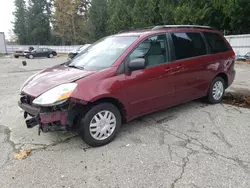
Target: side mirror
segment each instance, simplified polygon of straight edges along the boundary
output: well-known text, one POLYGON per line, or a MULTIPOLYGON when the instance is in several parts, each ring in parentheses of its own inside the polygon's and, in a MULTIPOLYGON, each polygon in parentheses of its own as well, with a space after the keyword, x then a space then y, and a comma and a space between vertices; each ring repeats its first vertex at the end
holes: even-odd
POLYGON ((145 59, 143 58, 137 58, 133 60, 132 60, 128 63, 128 67, 130 71, 132 71, 144 69, 146 68, 145 59))

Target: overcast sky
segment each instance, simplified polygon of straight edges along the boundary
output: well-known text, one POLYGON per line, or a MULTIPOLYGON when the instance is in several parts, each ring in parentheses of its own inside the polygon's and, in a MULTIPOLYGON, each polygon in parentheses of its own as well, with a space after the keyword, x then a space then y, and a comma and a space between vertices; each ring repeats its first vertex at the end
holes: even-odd
POLYGON ((0 8, 0 32, 4 32, 6 36, 6 38, 9 38, 8 34, 10 29, 12 29, 12 24, 13 18, 14 20, 12 12, 14 11, 14 0, 0 0, 1 5, 0 8))

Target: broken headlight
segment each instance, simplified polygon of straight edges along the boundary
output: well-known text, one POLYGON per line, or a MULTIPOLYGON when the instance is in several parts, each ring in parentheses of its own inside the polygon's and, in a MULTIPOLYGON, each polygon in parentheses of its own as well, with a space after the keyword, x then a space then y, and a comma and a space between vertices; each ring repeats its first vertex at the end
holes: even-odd
POLYGON ((33 101, 33 105, 34 104, 42 106, 52 106, 61 104, 67 100, 71 95, 75 89, 76 89, 77 85, 76 83, 66 83, 68 84, 63 84, 49 90, 42 94, 33 101))

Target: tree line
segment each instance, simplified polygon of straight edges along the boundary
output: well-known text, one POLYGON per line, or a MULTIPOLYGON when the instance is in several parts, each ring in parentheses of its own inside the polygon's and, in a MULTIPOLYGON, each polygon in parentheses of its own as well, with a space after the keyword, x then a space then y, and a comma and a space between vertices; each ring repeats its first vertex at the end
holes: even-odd
POLYGON ((208 25, 216 28, 226 34, 250 34, 250 0, 29 0, 27 4, 25 0, 15 0, 14 25, 13 31, 17 37, 17 42, 21 44, 65 44, 69 45, 91 43, 105 36, 116 33, 122 30, 141 28, 157 25, 185 24, 208 25))

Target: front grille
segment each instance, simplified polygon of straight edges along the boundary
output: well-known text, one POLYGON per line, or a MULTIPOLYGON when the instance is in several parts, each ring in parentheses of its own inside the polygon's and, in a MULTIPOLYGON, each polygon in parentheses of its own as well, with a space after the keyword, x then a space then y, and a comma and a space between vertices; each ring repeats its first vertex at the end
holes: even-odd
POLYGON ((22 94, 22 95, 19 102, 18 103, 19 107, 21 108, 31 116, 34 117, 38 115, 40 111, 40 109, 32 104, 32 103, 34 99, 34 97, 29 96, 25 94, 22 94))

